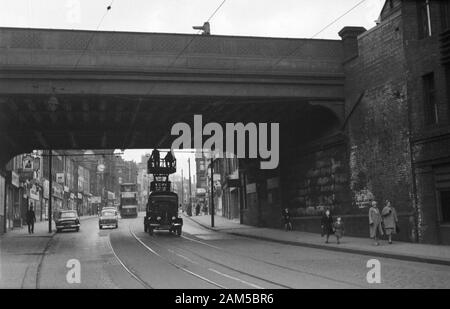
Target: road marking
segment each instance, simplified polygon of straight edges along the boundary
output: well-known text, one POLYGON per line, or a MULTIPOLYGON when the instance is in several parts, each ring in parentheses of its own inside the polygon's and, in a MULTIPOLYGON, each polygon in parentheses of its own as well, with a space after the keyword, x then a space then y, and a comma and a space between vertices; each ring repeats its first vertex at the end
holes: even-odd
POLYGON ((191 271, 183 267, 176 265, 178 264, 173 264, 173 265, 181 270, 186 272, 205 281, 217 286, 224 289, 228 289, 227 288, 206 278, 191 271))
POLYGON ((227 288, 215 282, 195 273, 175 263, 169 261, 163 257, 151 248, 147 246, 132 230, 130 226, 130 232, 136 240, 148 250, 151 252, 164 260, 178 269, 190 274, 200 279, 218 287, 225 289, 227 289, 227 288))
POLYGON ((170 252, 190 262, 191 263, 198 265, 199 263, 183 255, 178 253, 173 250, 169 249, 166 249, 170 252))
POLYGON ((213 245, 208 244, 204 242, 200 241, 190 238, 186 237, 184 235, 181 237, 190 241, 199 243, 215 249, 222 250, 224 249, 213 245))
POLYGON ((145 287, 148 288, 153 289, 151 286, 136 275, 126 266, 118 256, 114 250, 110 241, 110 237, 108 234, 108 244, 113 254, 117 260, 121 265, 131 276, 145 287))
POLYGON ((257 285, 246 281, 239 278, 235 277, 232 276, 221 272, 211 268, 208 269, 213 272, 223 276, 240 282, 250 286, 257 289, 265 289, 262 287, 257 285))
POLYGON ((187 257, 183 255, 176 253, 175 253, 176 255, 194 264, 198 265, 199 263, 195 261, 194 261, 187 257))

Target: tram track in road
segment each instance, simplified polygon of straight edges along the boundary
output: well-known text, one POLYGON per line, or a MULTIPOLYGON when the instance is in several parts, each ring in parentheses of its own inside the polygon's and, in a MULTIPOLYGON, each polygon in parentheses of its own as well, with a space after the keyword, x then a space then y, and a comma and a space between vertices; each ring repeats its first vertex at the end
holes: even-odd
MULTIPOLYGON (((284 289, 294 289, 293 287, 289 286, 258 276, 224 264, 211 259, 205 257, 199 254, 192 250, 187 249, 173 244, 170 244, 180 250, 186 251, 198 257, 211 263, 240 274, 246 276, 250 277, 269 284, 277 286, 284 289)), ((225 274, 216 270, 212 268, 208 268, 209 272, 210 271, 228 278, 231 278, 235 280, 245 284, 253 288, 264 289, 264 288, 236 277, 225 274)), ((153 239, 150 239, 151 242, 160 247, 164 249, 169 250, 163 245, 157 242, 153 239)), ((184 239, 191 240, 188 238, 184 237, 184 239)), ((220 249, 224 251, 226 250, 220 249)), ((194 241, 197 242, 199 241, 194 241)))
MULTIPOLYGON (((266 264, 277 268, 294 272, 304 275, 308 275, 313 277, 331 281, 341 284, 346 284, 352 286, 356 288, 366 288, 366 286, 352 282, 346 281, 323 275, 304 270, 299 269, 275 263, 243 254, 232 253, 227 250, 223 248, 212 245, 199 240, 193 239, 191 237, 187 237, 183 235, 182 238, 186 239, 186 240, 201 244, 210 248, 213 248, 228 254, 236 255, 253 260, 254 261, 266 264)), ((222 264, 218 262, 204 257, 196 252, 189 249, 179 247, 175 245, 173 245, 182 250, 190 252, 192 254, 212 263, 217 264, 221 266, 240 273, 244 275, 249 275, 249 274, 235 269, 226 265, 222 264)), ((252 275, 250 277, 260 280, 268 280, 252 275)), ((281 285, 285 288, 292 289, 292 287, 281 285)), ((273 283, 271 284, 282 285, 277 283, 273 283)))
POLYGON ((145 288, 148 289, 153 289, 153 287, 144 280, 135 272, 130 269, 119 257, 116 253, 111 243, 110 239, 110 235, 108 235, 108 244, 112 252, 116 259, 126 272, 130 274, 133 278, 145 288))
POLYGON ((133 231, 131 227, 131 225, 129 225, 129 231, 130 233, 140 245, 142 245, 145 249, 163 260, 177 269, 182 271, 201 280, 213 285, 219 288, 223 289, 227 289, 228 288, 224 286, 209 279, 205 278, 205 277, 194 272, 189 270, 182 266, 172 262, 162 256, 142 241, 133 231))
MULTIPOLYGON (((180 250, 188 251, 196 256, 213 264, 232 271, 240 274, 269 284, 280 288, 289 289, 294 289, 292 287, 266 279, 238 269, 229 266, 210 259, 204 257, 200 255, 193 251, 185 249, 173 244, 170 244, 180 250)), ((208 271, 221 276, 241 283, 246 285, 250 288, 257 289, 263 289, 265 288, 255 284, 247 281, 237 277, 226 274, 213 268, 204 268, 208 271)), ((188 261, 189 262, 198 266, 199 264, 191 259, 170 249, 162 244, 153 239, 149 238, 148 240, 153 244, 157 246, 162 249, 166 250, 188 261)), ((130 225, 130 232, 143 246, 147 247, 148 250, 157 255, 169 263, 173 264, 143 242, 132 230, 130 225)), ((182 238, 192 241, 200 243, 206 245, 202 242, 198 241, 183 236, 182 238)), ((206 244, 210 247, 215 248, 222 250, 221 248, 206 244)), ((186 269, 182 267, 182 270, 186 270, 186 269)))

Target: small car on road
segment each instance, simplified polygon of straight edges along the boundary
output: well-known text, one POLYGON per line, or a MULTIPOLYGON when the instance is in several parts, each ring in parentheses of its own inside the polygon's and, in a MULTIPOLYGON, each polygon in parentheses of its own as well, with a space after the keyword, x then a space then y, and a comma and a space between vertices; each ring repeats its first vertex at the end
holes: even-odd
POLYGON ((113 208, 103 208, 101 212, 99 218, 99 229, 103 229, 103 227, 109 227, 118 228, 118 220, 119 222, 118 215, 118 211, 113 208))
POLYGON ((78 232, 80 228, 80 220, 76 210, 60 210, 55 213, 54 218, 55 223, 56 227, 56 232, 60 232, 60 231, 68 229, 75 230, 78 232))

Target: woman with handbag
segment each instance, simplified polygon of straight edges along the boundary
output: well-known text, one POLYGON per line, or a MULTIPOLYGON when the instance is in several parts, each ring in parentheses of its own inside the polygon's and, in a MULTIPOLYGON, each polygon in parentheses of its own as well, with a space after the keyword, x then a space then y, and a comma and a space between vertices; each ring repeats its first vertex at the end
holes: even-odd
POLYGON ((389 200, 386 200, 386 204, 382 211, 381 215, 382 215, 384 227, 385 232, 388 237, 389 244, 392 244, 392 235, 397 233, 398 231, 398 220, 396 211, 389 200))
POLYGON ((377 202, 373 200, 370 208, 369 211, 369 224, 370 236, 373 240, 374 238, 374 243, 377 247, 379 245, 378 238, 378 236, 383 236, 382 222, 382 218, 377 206, 377 202))

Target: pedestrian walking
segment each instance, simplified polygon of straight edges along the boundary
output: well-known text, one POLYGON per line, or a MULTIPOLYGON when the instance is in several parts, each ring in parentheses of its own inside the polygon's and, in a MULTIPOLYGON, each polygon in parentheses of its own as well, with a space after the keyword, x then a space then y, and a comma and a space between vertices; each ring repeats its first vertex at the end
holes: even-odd
POLYGON ((293 230, 291 219, 291 214, 290 216, 289 210, 288 208, 284 208, 286 209, 282 210, 282 216, 284 224, 285 229, 286 231, 291 230, 293 230))
POLYGON ((342 219, 340 218, 342 217, 338 217, 333 225, 333 229, 336 237, 337 239, 337 244, 340 244, 340 240, 343 236, 344 232, 344 224, 342 219))
POLYGON ((196 216, 199 216, 200 214, 200 204, 197 203, 196 205, 196 209, 195 210, 196 216))
POLYGON ((329 237, 332 233, 333 235, 333 219, 331 215, 330 210, 327 209, 322 217, 321 221, 322 237, 325 235, 326 237, 326 243, 329 243, 329 237))
POLYGON ((378 241, 379 237, 383 236, 382 221, 381 215, 379 210, 377 206, 377 202, 373 200, 370 208, 369 211, 369 224, 370 236, 373 240, 374 238, 374 243, 376 246, 380 245, 378 241))
POLYGON ((386 204, 381 213, 384 227, 384 231, 387 236, 388 236, 388 240, 389 244, 392 244, 392 235, 397 233, 398 231, 398 220, 396 211, 389 200, 388 201, 387 199, 386 204))
POLYGON ((35 213, 32 206, 27 210, 26 217, 26 219, 28 227, 28 230, 29 234, 34 234, 34 223, 36 222, 36 218, 35 213))

